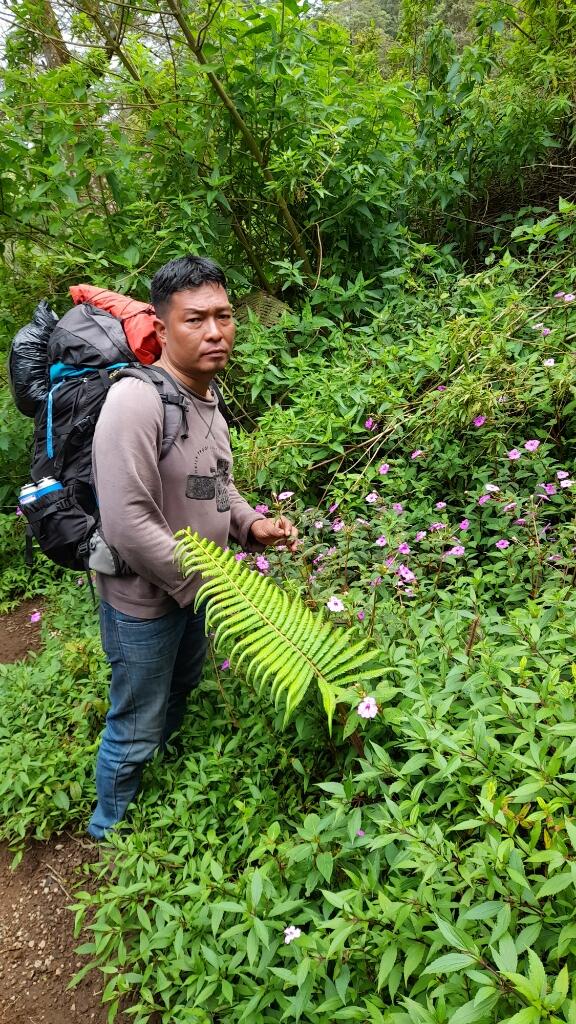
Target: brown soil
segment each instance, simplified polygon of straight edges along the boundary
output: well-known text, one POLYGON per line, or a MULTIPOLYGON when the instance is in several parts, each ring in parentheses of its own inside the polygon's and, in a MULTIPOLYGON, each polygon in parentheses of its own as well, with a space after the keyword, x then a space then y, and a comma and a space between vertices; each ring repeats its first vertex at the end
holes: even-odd
POLYGON ((30 618, 36 611, 42 614, 43 608, 41 599, 32 599, 23 602, 17 609, 0 617, 0 663, 7 663, 14 662, 24 658, 32 651, 38 651, 41 646, 41 631, 42 621, 31 622, 30 618))
POLYGON ((73 938, 73 916, 69 909, 73 901, 73 887, 83 878, 79 873, 81 864, 98 859, 98 850, 90 844, 69 836, 55 839, 45 844, 35 843, 30 846, 16 871, 9 869, 13 854, 5 848, 0 849, 0 1024, 106 1024, 107 1012, 100 1002, 102 986, 100 974, 94 972, 82 981, 76 989, 68 991, 68 983, 83 963, 74 951, 81 940, 73 938))
MULTIPOLYGON (((68 992, 68 983, 83 963, 74 952, 82 940, 73 937, 73 915, 69 909, 73 901, 73 888, 82 880, 81 865, 98 860, 98 846, 67 835, 44 844, 32 842, 18 868, 14 872, 9 868, 14 855, 5 846, 0 848, 0 1024, 105 1024, 108 1012, 101 1004, 102 977, 95 971, 75 989, 68 992)), ((0 662, 5 663, 21 659, 41 647, 41 621, 32 624, 29 617, 36 611, 43 612, 41 600, 25 601, 13 612, 0 617, 0 662)))

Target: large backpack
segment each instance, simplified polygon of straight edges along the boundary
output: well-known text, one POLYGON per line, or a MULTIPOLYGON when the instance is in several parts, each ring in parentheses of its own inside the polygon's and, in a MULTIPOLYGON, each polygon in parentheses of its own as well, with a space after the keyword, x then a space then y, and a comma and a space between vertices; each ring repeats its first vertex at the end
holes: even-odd
MULTIPOLYGON (((69 310, 53 327, 47 341, 48 380, 46 396, 35 404, 34 449, 30 473, 32 483, 40 486, 35 493, 28 487, 21 492, 21 508, 28 521, 29 531, 45 554, 58 565, 77 570, 92 568, 114 575, 130 572, 101 536, 98 506, 92 475, 92 441, 96 423, 111 384, 122 377, 134 376, 156 387, 164 406, 164 421, 161 459, 166 456, 179 434, 186 438, 188 430, 186 413, 188 401, 169 375, 159 367, 143 365, 135 362, 120 320, 106 311, 85 302, 69 310)), ((228 423, 232 420, 213 381, 211 386, 218 396, 219 406, 228 423)))

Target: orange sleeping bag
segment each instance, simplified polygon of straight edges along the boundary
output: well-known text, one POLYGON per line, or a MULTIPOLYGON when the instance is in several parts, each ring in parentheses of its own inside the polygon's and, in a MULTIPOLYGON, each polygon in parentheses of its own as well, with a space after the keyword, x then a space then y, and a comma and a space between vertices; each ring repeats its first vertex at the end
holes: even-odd
POLYGON ((111 291, 86 284, 81 284, 68 288, 75 304, 86 302, 110 313, 121 321, 130 348, 141 363, 149 365, 155 362, 161 354, 161 346, 154 327, 155 311, 151 305, 111 291))

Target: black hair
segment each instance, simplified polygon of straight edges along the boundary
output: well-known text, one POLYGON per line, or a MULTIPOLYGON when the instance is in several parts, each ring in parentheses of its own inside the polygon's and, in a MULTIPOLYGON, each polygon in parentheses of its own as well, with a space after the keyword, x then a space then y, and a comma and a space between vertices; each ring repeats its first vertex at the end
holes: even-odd
POLYGON ((216 284, 226 288, 227 284, 224 273, 218 264, 210 258, 196 256, 191 254, 171 260, 159 269, 154 276, 151 283, 151 300, 157 313, 164 311, 168 305, 173 294, 180 291, 196 288, 206 284, 216 284))

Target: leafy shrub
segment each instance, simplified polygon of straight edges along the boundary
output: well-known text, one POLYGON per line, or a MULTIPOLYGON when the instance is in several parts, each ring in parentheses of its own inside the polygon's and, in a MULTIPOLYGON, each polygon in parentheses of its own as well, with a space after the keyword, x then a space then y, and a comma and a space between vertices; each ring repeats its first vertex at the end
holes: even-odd
POLYGON ((357 766, 343 766, 309 788, 312 764, 317 780, 323 744, 317 726, 300 739, 291 728, 283 740, 271 734, 257 709, 248 710, 242 683, 225 682, 232 715, 242 713, 242 731, 234 734, 225 708, 204 698, 193 714, 186 738, 187 753, 174 765, 157 763, 134 819, 135 835, 115 839, 109 873, 102 872, 98 892, 79 895, 78 925, 94 910, 93 940, 80 948, 109 976, 105 996, 113 1008, 122 992, 133 991, 135 1019, 145 1023, 155 1009, 163 1022, 183 1021, 370 1020, 390 1022, 493 1021, 524 1011, 523 1019, 573 1019, 567 979, 574 957, 571 918, 572 859, 576 845, 570 777, 574 761, 574 600, 568 588, 549 590, 524 610, 485 613, 473 630, 475 606, 447 597, 429 614, 399 607, 382 646, 383 678, 373 690, 380 714, 365 723, 354 713, 365 746, 357 766))
POLYGON ((46 613, 43 630, 45 649, 38 655, 31 653, 26 663, 0 666, 1 707, 0 712, 0 837, 20 847, 28 834, 40 839, 61 831, 70 822, 86 816, 94 795, 92 764, 106 706, 106 670, 99 641, 95 611, 85 590, 85 581, 77 576, 77 582, 51 587, 52 609, 46 613))
POLYGON ((0 610, 7 610, 17 605, 22 599, 47 592, 51 587, 52 582, 62 575, 61 571, 42 555, 36 547, 34 551, 34 561, 32 566, 27 565, 25 560, 26 542, 26 523, 23 516, 13 513, 0 515, 0 610))

